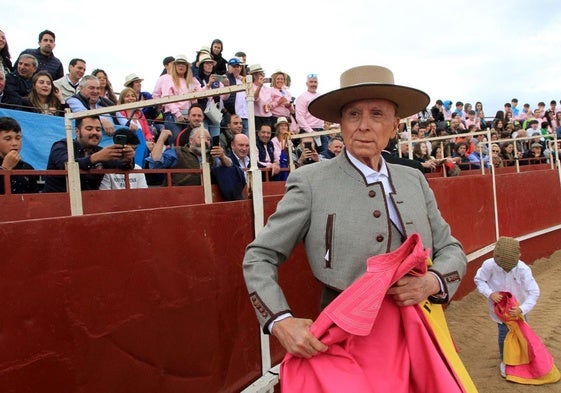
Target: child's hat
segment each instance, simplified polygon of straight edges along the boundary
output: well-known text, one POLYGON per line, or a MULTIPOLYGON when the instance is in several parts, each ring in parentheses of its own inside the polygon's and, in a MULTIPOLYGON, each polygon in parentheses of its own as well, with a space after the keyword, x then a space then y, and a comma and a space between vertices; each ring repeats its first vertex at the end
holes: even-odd
POLYGON ((508 272, 514 268, 517 264, 520 256, 520 246, 519 241, 513 238, 509 237, 500 237, 497 241, 495 246, 494 253, 494 259, 497 264, 506 271, 508 272))

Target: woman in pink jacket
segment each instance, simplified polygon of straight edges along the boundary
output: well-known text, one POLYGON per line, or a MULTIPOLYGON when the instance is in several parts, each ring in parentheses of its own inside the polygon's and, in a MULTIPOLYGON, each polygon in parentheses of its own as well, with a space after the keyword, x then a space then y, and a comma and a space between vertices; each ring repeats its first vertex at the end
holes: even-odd
MULTIPOLYGON (((200 83, 193 75, 186 56, 184 55, 177 55, 170 73, 162 77, 161 85, 162 97, 176 96, 198 91, 203 90, 200 83)), ((165 124, 165 128, 171 130, 173 134, 172 140, 175 140, 180 131, 186 127, 186 116, 190 107, 196 100, 191 101, 184 101, 172 103, 164 105, 165 124)))

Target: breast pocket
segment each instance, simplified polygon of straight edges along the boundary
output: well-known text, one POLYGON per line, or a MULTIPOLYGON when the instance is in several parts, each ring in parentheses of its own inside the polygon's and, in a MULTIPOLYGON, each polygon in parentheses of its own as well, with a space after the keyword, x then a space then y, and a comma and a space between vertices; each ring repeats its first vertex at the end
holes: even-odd
POLYGON ((334 228, 335 214, 329 214, 326 219, 325 236, 325 268, 332 268, 331 263, 333 256, 333 248, 334 228))

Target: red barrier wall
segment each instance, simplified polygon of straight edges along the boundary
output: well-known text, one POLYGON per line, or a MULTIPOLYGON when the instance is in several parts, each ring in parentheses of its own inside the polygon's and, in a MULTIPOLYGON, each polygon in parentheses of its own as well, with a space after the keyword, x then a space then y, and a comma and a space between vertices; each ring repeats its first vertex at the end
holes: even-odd
MULTIPOLYGON (((85 211, 99 209, 109 200, 120 212, 0 223, 3 256, 0 265, 0 291, 3 300, 0 315, 0 392, 19 392, 234 392, 240 390, 261 375, 258 327, 242 277, 241 264, 246 244, 253 238, 252 210, 250 201, 169 207, 141 210, 122 211, 128 203, 133 209, 145 203, 159 206, 184 201, 199 201, 203 193, 187 196, 182 188, 176 196, 163 189, 151 194, 137 193, 142 190, 85 193, 85 211)), ((537 170, 521 174, 506 173, 496 177, 498 211, 501 234, 518 236, 561 223, 561 209, 555 208, 561 201, 561 192, 557 171, 537 170)), ((453 232, 469 253, 495 241, 492 181, 490 176, 470 175, 446 179, 429 179, 442 212, 452 226, 453 232)), ((278 274, 296 315, 314 318, 318 311, 319 287, 311 275, 301 245, 278 274)), ((528 261, 551 254, 558 246, 559 231, 524 241, 522 245, 522 259, 528 261)), ((472 276, 483 258, 471 263, 459 292, 459 297, 473 289, 472 276)), ((41 212, 41 198, 51 199, 50 194, 23 198, 30 210, 41 212)), ((280 196, 265 197, 265 215, 273 213, 280 196)), ((273 359, 275 363, 283 357, 283 350, 272 339, 273 359)))

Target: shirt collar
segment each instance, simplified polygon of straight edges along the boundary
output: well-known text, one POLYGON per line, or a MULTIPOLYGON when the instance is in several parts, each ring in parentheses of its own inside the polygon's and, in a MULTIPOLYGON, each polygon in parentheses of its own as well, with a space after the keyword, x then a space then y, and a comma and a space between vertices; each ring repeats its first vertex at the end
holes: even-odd
POLYGON ((386 163, 383 157, 380 154, 381 166, 380 171, 376 171, 366 165, 353 156, 349 151, 345 149, 346 154, 351 162, 367 179, 370 178, 376 181, 382 176, 389 179, 389 175, 386 163))

